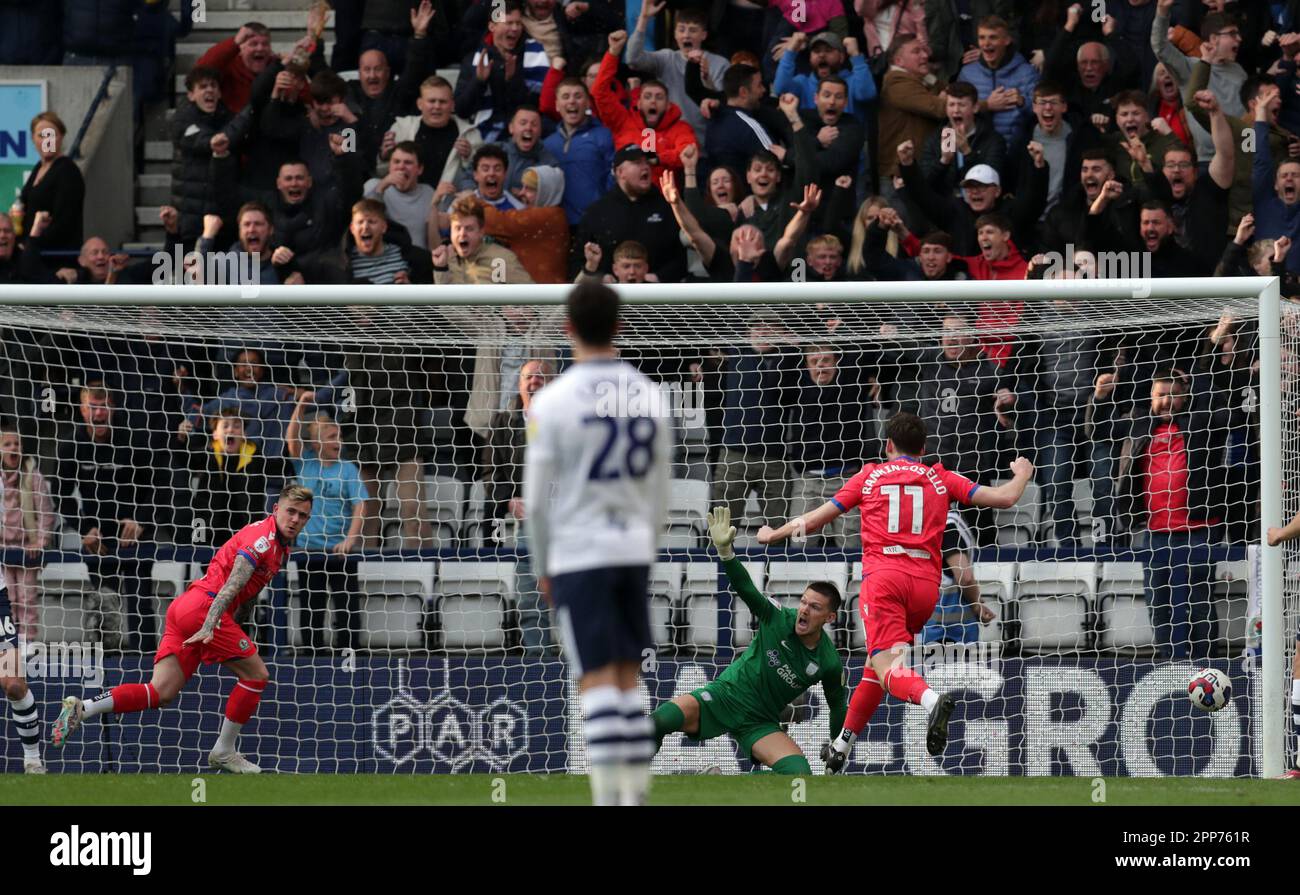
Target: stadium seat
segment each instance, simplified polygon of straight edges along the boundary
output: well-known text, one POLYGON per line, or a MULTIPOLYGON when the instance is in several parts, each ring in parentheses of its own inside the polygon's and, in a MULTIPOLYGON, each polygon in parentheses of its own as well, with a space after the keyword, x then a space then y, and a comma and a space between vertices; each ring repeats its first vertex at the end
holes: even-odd
POLYGON ((1095 542, 1093 535, 1093 510, 1094 502, 1091 479, 1086 478, 1072 480, 1072 497, 1076 531, 1082 546, 1092 546, 1095 542))
POLYGON ((692 647, 712 649, 718 645, 718 591, 722 574, 719 564, 711 562, 686 562, 682 599, 685 629, 683 643, 692 647))
POLYGON ((839 590, 842 600, 846 593, 849 577, 849 567, 845 562, 789 561, 773 561, 768 564, 766 594, 776 598, 785 606, 797 607, 801 596, 810 581, 829 581, 839 590))
POLYGON ((1100 581, 1098 589, 1099 613, 1098 647, 1102 649, 1131 649, 1153 647, 1155 642, 1154 632, 1146 599, 1143 564, 1138 562, 1104 562, 1101 567, 1100 581))
POLYGON ((499 546, 505 548, 517 548, 519 539, 523 533, 521 522, 513 518, 500 518, 487 521, 485 539, 485 546, 499 546))
POLYGON ((1097 564, 1092 562, 1026 562, 1019 565, 1016 588, 1023 648, 1030 651, 1047 653, 1083 650, 1089 645, 1089 617, 1096 604, 1097 586, 1097 564))
POLYGON ((160 601, 169 601, 180 595, 184 590, 187 583, 187 576, 188 568, 187 564, 173 561, 154 562, 152 569, 152 576, 154 595, 160 601))
POLYGON ((1226 641, 1229 651, 1235 652, 1244 646, 1249 612, 1250 580, 1250 563, 1246 560, 1233 561, 1221 561, 1216 563, 1213 591, 1218 621, 1217 637, 1222 641, 1226 641))
MULTIPOLYGON (((1040 489, 1035 483, 1031 482, 1026 485, 1024 494, 1019 502, 1012 508, 994 510, 994 517, 997 530, 997 545, 1010 547, 1030 546, 1037 542, 1042 515, 1042 507, 1040 501, 1040 489)), ((996 480, 993 485, 1003 484, 1005 480, 996 480)))
POLYGON ((474 548, 483 548, 485 541, 484 523, 485 515, 486 493, 485 483, 476 479, 469 484, 463 515, 460 525, 459 533, 463 546, 474 548))
POLYGON ((443 561, 439 568, 435 589, 442 647, 450 649, 503 649, 507 645, 505 631, 507 610, 513 604, 514 584, 517 563, 513 561, 443 561))
POLYGON ((707 515, 709 508, 709 486, 707 482, 696 479, 675 479, 671 480, 668 508, 668 532, 662 544, 667 549, 689 549, 702 546, 707 538, 707 515))
POLYGON ((682 586, 685 564, 678 562, 660 563, 653 564, 649 584, 650 613, 652 633, 657 647, 670 647, 676 643, 677 614, 681 603, 682 586))
POLYGON ((166 611, 172 601, 183 592, 189 580, 187 576, 188 564, 174 561, 160 561, 153 564, 151 575, 155 599, 156 631, 163 631, 166 611))
MULTIPOLYGON (((747 647, 752 640, 756 622, 749 608, 732 589, 732 642, 734 647, 739 650, 747 647)), ((761 561, 743 561, 742 564, 754 585, 760 593, 766 595, 766 563, 761 561)))
POLYGON ((50 641, 67 642, 78 642, 85 639, 83 616, 83 599, 91 588, 89 570, 83 562, 69 563, 50 563, 43 567, 40 575, 41 595, 38 601, 40 631, 43 638, 50 641))
POLYGON ((363 608, 362 645, 369 649, 408 649, 423 647, 423 617, 426 604, 433 598, 436 564, 431 561, 359 561, 357 573, 363 608))
POLYGON ((440 475, 425 476, 425 494, 426 508, 431 525, 435 549, 454 548, 464 518, 465 484, 457 478, 440 475))
POLYGON ((1017 564, 1012 562, 1004 563, 972 563, 972 571, 980 588, 982 600, 990 605, 998 615, 990 624, 980 626, 980 642, 1002 642, 1004 635, 1004 628, 1009 613, 1013 613, 1017 564))

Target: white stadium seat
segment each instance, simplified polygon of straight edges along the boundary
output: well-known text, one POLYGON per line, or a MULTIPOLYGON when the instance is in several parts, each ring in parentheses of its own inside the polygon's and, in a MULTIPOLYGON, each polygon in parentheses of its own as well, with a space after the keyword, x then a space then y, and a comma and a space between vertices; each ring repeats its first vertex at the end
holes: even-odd
POLYGON ((426 508, 431 525, 436 549, 453 547, 459 534, 464 515, 465 483, 453 477, 437 475, 425 476, 425 496, 426 508))
POLYGON ((703 546, 707 535, 707 515, 709 508, 709 486, 707 482, 697 479, 675 479, 671 479, 668 507, 668 532, 662 544, 668 549, 687 549, 703 546))
POLYGON ((357 573, 363 608, 362 645, 370 649, 409 649, 423 646, 423 617, 426 604, 433 596, 436 565, 433 561, 359 561, 357 573))
POLYGON ((979 631, 979 641, 984 642, 1001 642, 1005 623, 1015 597, 1015 584, 1017 564, 1012 562, 1000 563, 972 563, 972 571, 980 590, 982 601, 993 609, 997 617, 987 625, 981 625, 979 631))
POLYGON ((1143 564, 1138 562, 1104 562, 1101 567, 1100 582, 1098 588, 1099 637, 1098 646, 1103 649, 1144 648, 1154 646, 1155 638, 1146 596, 1143 564))
POLYGON ((440 566, 435 588, 443 647, 451 649, 499 649, 505 646, 505 620, 507 608, 513 601, 516 561, 444 561, 440 566))
POLYGON ((718 643, 718 593, 723 573, 719 564, 712 562, 693 562, 685 564, 685 577, 683 587, 683 604, 685 611, 686 638, 688 645, 713 649, 718 643))
POLYGON ((1229 648, 1235 651, 1244 646, 1249 602, 1249 586, 1250 564, 1245 560, 1235 561, 1221 561, 1216 563, 1213 591, 1218 621, 1217 637, 1228 642, 1229 648))
POLYGON ((475 480, 469 486, 464 507, 463 519, 460 524, 459 534, 465 547, 480 548, 484 546, 485 535, 482 524, 485 517, 486 489, 483 481, 475 480))
POLYGON ((49 563, 41 569, 40 578, 41 595, 38 602, 40 631, 42 637, 50 641, 63 642, 78 642, 85 639, 83 619, 83 598, 91 589, 89 570, 84 562, 68 563, 49 563))
POLYGON ((1017 585, 1017 604, 1021 625, 1022 646, 1027 650, 1041 652, 1075 651, 1087 647, 1089 613, 1096 606, 1097 584, 1097 564, 1092 562, 1026 562, 1019 565, 1017 585))
POLYGON ((847 620, 849 645, 851 649, 860 649, 865 647, 865 633, 860 616, 859 609, 860 597, 863 578, 863 562, 852 562, 845 598, 847 609, 847 620))
POLYGON ((671 646, 674 642, 675 614, 680 604, 685 563, 675 562, 653 564, 649 584, 649 597, 652 635, 656 644, 660 646, 671 646))
MULTIPOLYGON (((997 509, 993 512, 997 531, 997 542, 999 546, 1031 546, 1038 540, 1039 529, 1042 516, 1040 489, 1035 483, 1029 482, 1021 499, 1014 507, 1007 509, 997 509)), ((1002 484, 1004 480, 993 481, 994 486, 1002 484)))

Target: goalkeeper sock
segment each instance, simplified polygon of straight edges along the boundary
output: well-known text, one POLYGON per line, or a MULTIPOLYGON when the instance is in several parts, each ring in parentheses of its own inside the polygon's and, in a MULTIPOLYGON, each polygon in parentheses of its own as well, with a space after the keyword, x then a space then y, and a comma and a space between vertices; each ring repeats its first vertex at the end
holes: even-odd
POLYGON ((657 707, 652 714, 651 719, 653 723, 656 746, 656 753, 662 746, 662 741, 668 734, 682 730, 685 723, 684 713, 674 702, 668 701, 657 707))
POLYGON ((580 696, 594 805, 609 806, 617 805, 619 800, 624 738, 624 723, 621 691, 615 686, 599 686, 584 691, 580 696))
POLYGON ((39 747, 40 731, 38 713, 32 693, 29 691, 17 699, 10 698, 13 720, 21 741, 25 759, 40 759, 39 747))
POLYGON ((855 735, 859 735, 875 712, 883 698, 884 692, 873 668, 867 666, 859 683, 852 694, 845 720, 845 729, 855 735))
POLYGON ((627 806, 645 805, 651 778, 650 769, 651 761, 657 749, 653 737, 654 726, 645 712, 638 687, 622 691, 622 708, 624 720, 624 737, 622 771, 620 783, 620 804, 627 806))
POLYGON ((801 754, 785 756, 777 761, 772 767, 772 771, 777 774, 797 776, 802 775, 811 775, 811 769, 807 758, 801 754))
POLYGON ((102 693, 91 699, 84 702, 85 718, 93 717, 100 714, 113 713, 119 714, 135 712, 160 707, 160 700, 152 683, 120 685, 102 693))

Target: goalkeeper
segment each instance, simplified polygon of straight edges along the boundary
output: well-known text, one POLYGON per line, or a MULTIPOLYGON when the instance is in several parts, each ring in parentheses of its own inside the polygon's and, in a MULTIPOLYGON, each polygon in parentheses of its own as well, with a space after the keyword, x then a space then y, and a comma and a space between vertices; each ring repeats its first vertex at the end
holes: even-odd
POLYGON ((730 523, 730 510, 723 505, 708 513, 709 531, 731 585, 759 621, 758 631, 746 651, 729 665, 715 681, 689 694, 682 694, 656 708, 652 716, 658 748, 669 733, 680 731, 699 742, 729 733, 752 760, 779 774, 811 774, 810 764, 800 748, 781 728, 780 717, 784 708, 820 680, 830 712, 829 727, 832 736, 837 735, 845 719, 847 704, 842 661, 823 627, 834 618, 842 599, 837 588, 828 582, 813 582, 803 591, 798 608, 784 608, 758 592, 731 547, 737 531, 730 523))

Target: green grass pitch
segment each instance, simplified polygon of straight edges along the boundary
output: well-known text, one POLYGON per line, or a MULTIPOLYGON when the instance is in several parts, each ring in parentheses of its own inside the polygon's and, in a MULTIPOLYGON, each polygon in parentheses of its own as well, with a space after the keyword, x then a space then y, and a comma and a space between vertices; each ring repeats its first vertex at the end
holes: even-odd
MULTIPOLYGON (((204 780, 205 804, 218 805, 574 805, 590 804, 587 778, 575 775, 262 775, 254 777, 214 774, 126 774, 118 775, 51 775, 43 777, 0 775, 0 805, 194 805, 195 780, 204 780)), ((793 778, 768 775, 728 776, 656 776, 651 793, 652 805, 1069 805, 1092 806, 1097 788, 1090 778, 994 778, 853 776, 793 778)), ((1148 779, 1107 778, 1104 786, 1105 805, 1300 805, 1300 783, 1292 781, 1179 778, 1148 779)))

